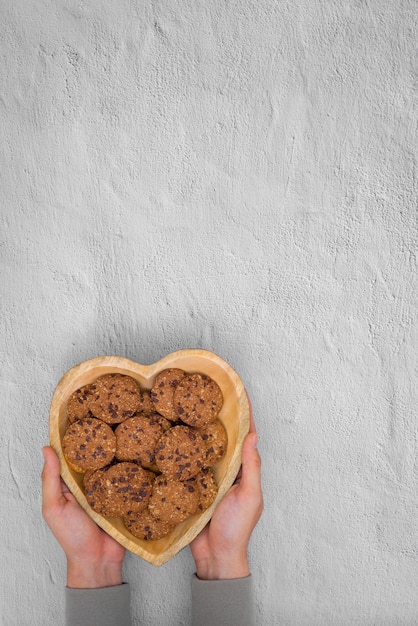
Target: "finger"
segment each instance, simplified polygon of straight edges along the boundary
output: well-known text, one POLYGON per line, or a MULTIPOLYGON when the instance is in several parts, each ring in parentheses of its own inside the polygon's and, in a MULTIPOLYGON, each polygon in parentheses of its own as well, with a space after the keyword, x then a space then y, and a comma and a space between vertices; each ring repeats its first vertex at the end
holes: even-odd
POLYGON ((257 448, 258 437, 256 433, 249 433, 244 442, 242 453, 242 464, 240 484, 241 488, 249 495, 261 495, 261 460, 257 448))
POLYGON ((249 406, 250 427, 249 430, 250 433, 255 433, 256 431, 256 429, 253 415, 252 404, 248 393, 246 389, 245 390, 249 406))
POLYGON ((62 497, 62 491, 59 460, 54 450, 49 446, 45 446, 42 450, 45 462, 42 473, 42 500, 44 509, 47 509, 51 506, 56 504, 62 497))

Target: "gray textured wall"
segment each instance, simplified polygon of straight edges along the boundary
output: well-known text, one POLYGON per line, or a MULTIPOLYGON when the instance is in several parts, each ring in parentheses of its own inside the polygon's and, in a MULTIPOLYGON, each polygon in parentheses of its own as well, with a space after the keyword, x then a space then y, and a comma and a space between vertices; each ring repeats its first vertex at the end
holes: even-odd
MULTIPOLYGON (((217 352, 237 369, 251 394, 260 436, 266 509, 250 546, 261 626, 413 625, 418 622, 418 491, 416 406, 418 397, 417 200, 417 5, 415 0, 230 0, 117 0, 0 0, 0 29, 1 369, 2 418, 1 491, 1 615, 4 626, 57 626, 63 618, 64 557, 40 517, 41 446, 47 442, 49 402, 60 376, 77 362, 102 354, 122 355, 147 365, 176 349, 199 346, 217 352)), ((133 585, 135 625, 188 625, 192 558, 187 548, 159 570, 128 554, 124 575, 133 585)))

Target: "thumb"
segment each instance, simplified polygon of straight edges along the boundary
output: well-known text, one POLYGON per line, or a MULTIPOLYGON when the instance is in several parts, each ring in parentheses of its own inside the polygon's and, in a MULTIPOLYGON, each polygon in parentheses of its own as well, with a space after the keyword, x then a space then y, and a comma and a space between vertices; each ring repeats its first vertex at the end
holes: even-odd
POLYGON ((58 503, 62 496, 62 491, 60 473, 60 467, 59 460, 54 450, 49 446, 42 447, 42 453, 44 457, 44 466, 42 472, 42 502, 44 515, 52 506, 58 503))
POLYGON ((244 441, 242 452, 242 472, 240 484, 242 489, 248 493, 248 495, 257 495, 261 494, 261 459, 257 448, 258 436, 256 432, 250 432, 244 441))

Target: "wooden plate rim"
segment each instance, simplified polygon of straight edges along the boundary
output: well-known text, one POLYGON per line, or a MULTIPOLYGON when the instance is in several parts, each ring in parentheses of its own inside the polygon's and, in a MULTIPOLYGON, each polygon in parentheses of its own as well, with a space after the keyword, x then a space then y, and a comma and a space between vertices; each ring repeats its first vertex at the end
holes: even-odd
MULTIPOLYGON (((49 422, 50 436, 50 444, 58 455, 60 462, 60 469, 62 478, 81 506, 94 521, 128 550, 155 566, 159 566, 165 563, 193 540, 209 521, 216 507, 231 487, 240 468, 243 441, 249 430, 250 423, 248 398, 241 380, 236 371, 221 357, 210 351, 198 349, 185 349, 170 353, 152 364, 143 365, 124 357, 109 355, 93 357, 74 366, 64 374, 56 386, 51 402, 49 422), (195 522, 167 548, 158 554, 154 554, 131 539, 120 531, 107 519, 93 511, 88 504, 84 494, 73 477, 63 455, 59 433, 60 421, 60 408, 64 398, 68 397, 78 386, 71 388, 71 382, 76 381, 81 373, 86 373, 99 367, 111 370, 126 370, 148 380, 177 360, 191 357, 195 359, 205 359, 209 360, 225 371, 236 390, 240 417, 236 444, 224 478, 220 486, 217 497, 211 506, 197 517, 195 522)), ((200 368, 203 374, 205 368, 200 368)))

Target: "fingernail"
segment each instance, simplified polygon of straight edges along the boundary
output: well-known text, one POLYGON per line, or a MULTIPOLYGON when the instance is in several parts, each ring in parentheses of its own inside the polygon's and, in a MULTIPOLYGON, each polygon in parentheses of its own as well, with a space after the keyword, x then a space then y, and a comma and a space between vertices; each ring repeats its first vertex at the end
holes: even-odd
POLYGON ((256 433, 252 435, 252 439, 251 444, 253 448, 256 448, 258 443, 258 434, 256 433))

